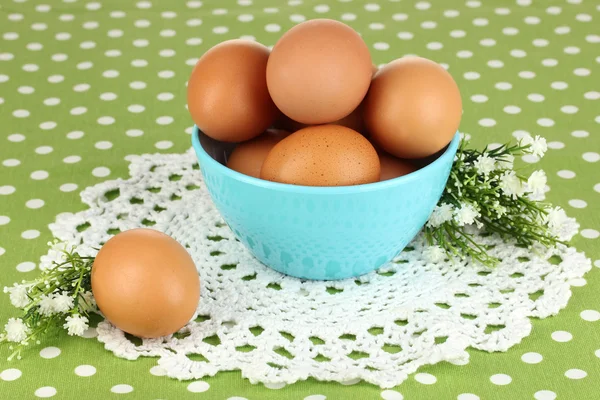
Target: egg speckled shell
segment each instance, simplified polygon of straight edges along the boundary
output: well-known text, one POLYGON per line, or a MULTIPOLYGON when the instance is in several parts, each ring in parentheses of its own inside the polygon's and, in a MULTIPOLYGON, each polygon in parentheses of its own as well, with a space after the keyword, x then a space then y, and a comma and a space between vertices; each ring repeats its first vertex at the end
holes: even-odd
POLYGON ((200 285, 197 271, 191 257, 183 246, 166 234, 150 229, 132 229, 118 234, 107 241, 98 253, 93 264, 91 275, 92 292, 100 310, 111 323, 125 332, 144 338, 155 338, 171 334, 182 328, 191 318, 196 310, 200 295, 200 285))
POLYGON ((387 152, 401 158, 413 159, 426 157, 437 152, 449 143, 458 129, 462 114, 462 102, 458 86, 450 74, 440 65, 430 60, 412 56, 398 59, 381 67, 372 80, 369 91, 363 103, 363 114, 366 126, 372 140, 387 152))
POLYGON ((369 141, 359 133, 351 129, 337 125, 318 125, 302 129, 292 134, 277 144, 269 153, 263 164, 260 177, 263 179, 283 183, 310 186, 343 186, 363 184, 377 182, 380 176, 380 167, 379 158, 375 149, 369 141))

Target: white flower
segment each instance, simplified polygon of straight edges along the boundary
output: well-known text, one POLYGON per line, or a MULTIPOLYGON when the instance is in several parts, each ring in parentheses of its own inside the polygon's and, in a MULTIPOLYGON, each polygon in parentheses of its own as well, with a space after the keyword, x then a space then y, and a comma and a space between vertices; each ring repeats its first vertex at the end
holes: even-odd
POLYGON ((454 218, 456 222, 457 222, 459 226, 469 225, 473 224, 480 215, 479 211, 472 205, 467 203, 461 205, 461 207, 456 209, 454 214, 454 218))
POLYGON ((528 190, 535 196, 537 196, 544 193, 544 191, 547 181, 546 175, 543 170, 533 171, 527 182, 527 186, 528 190))
POLYGON ((564 210, 560 207, 556 207, 549 210, 546 218, 546 222, 550 231, 555 235, 558 235, 561 230, 562 226, 569 220, 564 210))
POLYGON ((432 263, 436 263, 440 262, 444 260, 446 256, 446 253, 440 246, 434 245, 430 246, 428 246, 424 251, 424 255, 427 260, 432 263))
POLYGON ((22 319, 18 318, 10 318, 5 326, 7 340, 13 342, 21 342, 26 339, 29 332, 29 329, 22 319))
POLYGON ((547 144, 545 138, 541 137, 542 136, 536 135, 534 139, 529 135, 527 135, 522 138, 520 142, 521 146, 525 146, 529 145, 530 147, 524 151, 531 154, 532 154, 540 158, 542 158, 547 150, 547 144))
POLYGON ((88 291, 80 295, 83 299, 83 303, 81 300, 79 303, 80 307, 88 311, 97 309, 97 305, 95 300, 91 291, 88 291))
POLYGON ((16 285, 16 283, 13 287, 7 288, 7 292, 10 293, 10 298, 11 304, 15 307, 19 308, 23 308, 29 304, 30 300, 27 294, 28 290, 26 286, 22 285, 16 285))
POLYGON ((513 168, 514 160, 514 156, 510 154, 505 154, 507 155, 502 155, 497 161, 497 168, 501 169, 505 169, 512 170, 513 168))
POLYGON ((428 224, 429 227, 435 228, 452 219, 453 215, 453 205, 445 203, 435 207, 429 219, 428 224))
POLYGON ((61 294, 55 294, 53 297, 53 307, 55 312, 60 313, 68 312, 73 307, 74 303, 73 298, 64 292, 61 294))
POLYGON ((507 208, 501 205, 499 205, 501 204, 497 201, 493 203, 492 209, 496 211, 497 218, 500 218, 506 214, 507 210, 507 208))
POLYGON ((55 305, 54 300, 52 296, 50 295, 42 295, 41 297, 40 295, 39 308, 39 313, 44 316, 48 316, 51 315, 55 312, 54 303, 55 305))
POLYGON ((493 171, 494 171, 496 167, 496 163, 494 159, 484 154, 478 157, 474 164, 475 168, 477 169, 478 173, 485 176, 489 175, 493 171))
POLYGON ((45 270, 50 270, 55 268, 57 264, 59 265, 66 262, 66 253, 64 252, 72 251, 72 247, 70 248, 66 242, 59 241, 58 239, 54 239, 54 240, 47 243, 50 248, 47 254, 42 256, 40 264, 40 269, 45 270))
POLYGON ((524 193, 524 189, 521 181, 516 175, 514 171, 510 171, 503 174, 500 179, 500 187, 506 195, 513 198, 513 199, 520 196, 524 193))
POLYGON ((78 336, 82 336, 85 331, 88 327, 88 318, 84 316, 78 315, 75 315, 66 317, 66 323, 62 326, 68 330, 68 334, 72 336, 74 335, 78 336))

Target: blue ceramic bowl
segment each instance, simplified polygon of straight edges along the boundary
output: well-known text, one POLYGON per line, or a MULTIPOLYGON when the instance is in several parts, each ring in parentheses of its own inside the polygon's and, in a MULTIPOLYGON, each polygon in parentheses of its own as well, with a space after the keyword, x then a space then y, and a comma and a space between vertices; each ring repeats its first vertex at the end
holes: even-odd
POLYGON ((236 236, 259 261, 282 273, 300 278, 320 280, 336 280, 362 275, 380 267, 398 255, 423 227, 440 197, 447 181, 459 141, 458 132, 448 147, 435 161, 411 174, 383 182, 345 187, 311 187, 277 183, 258 179, 236 172, 223 165, 234 146, 215 141, 195 128, 191 138, 207 188, 215 205, 236 236))

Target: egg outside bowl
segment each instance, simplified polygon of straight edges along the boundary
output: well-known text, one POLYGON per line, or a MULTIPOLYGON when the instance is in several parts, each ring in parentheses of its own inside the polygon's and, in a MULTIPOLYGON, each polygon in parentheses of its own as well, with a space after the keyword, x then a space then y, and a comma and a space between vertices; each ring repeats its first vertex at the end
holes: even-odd
POLYGON ((210 138, 194 127, 192 141, 207 188, 216 207, 235 235, 258 260, 276 271, 299 278, 318 280, 336 280, 359 276, 381 267, 399 254, 423 227, 442 194, 448 178, 460 138, 458 132, 444 152, 432 163, 408 175, 377 183, 338 187, 313 187, 276 183, 251 177, 227 168, 224 163, 235 145, 220 143, 210 138))

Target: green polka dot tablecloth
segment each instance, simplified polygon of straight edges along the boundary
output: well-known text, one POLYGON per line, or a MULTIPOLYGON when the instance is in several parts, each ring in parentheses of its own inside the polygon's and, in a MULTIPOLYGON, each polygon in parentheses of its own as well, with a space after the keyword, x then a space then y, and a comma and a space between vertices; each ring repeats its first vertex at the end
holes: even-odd
MULTIPOLYGON (((362 34, 378 64, 409 54, 417 54, 447 65, 461 88, 465 110, 461 130, 471 135, 474 145, 505 142, 526 132, 546 137, 549 149, 543 161, 527 156, 520 165, 525 169, 544 168, 549 176, 548 199, 578 219, 582 229, 572 243, 589 256, 596 268, 600 263, 600 3, 592 0, 446 0, 415 1, 411 0, 276 0, 169 1, 1 0, 0 9, 0 286, 36 276, 36 265, 50 238, 48 226, 59 213, 81 211, 79 190, 105 180, 128 176, 126 155, 159 152, 183 152, 190 147, 191 120, 185 107, 185 84, 194 63, 208 48, 223 40, 247 36, 270 46, 291 26, 307 19, 325 17, 344 21, 362 34)), ((502 399, 600 399, 600 269, 595 268, 582 279, 576 280, 569 306, 556 317, 535 321, 532 334, 506 353, 490 354, 472 350, 469 364, 458 366, 446 362, 424 368, 393 390, 384 390, 362 382, 346 385, 311 380, 279 389, 251 384, 234 371, 201 380, 184 382, 168 379, 152 359, 128 361, 114 357, 96 340, 92 329, 86 338, 73 338, 61 333, 26 351, 23 360, 7 362, 8 348, 0 348, 0 399, 52 398, 63 399, 95 398, 176 399, 349 399, 502 399)), ((0 299, 0 314, 4 320, 15 313, 5 294, 0 299)))

